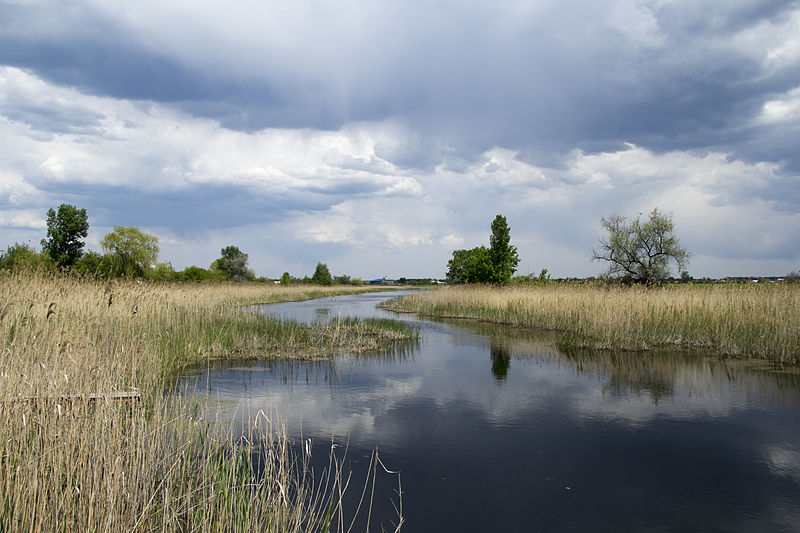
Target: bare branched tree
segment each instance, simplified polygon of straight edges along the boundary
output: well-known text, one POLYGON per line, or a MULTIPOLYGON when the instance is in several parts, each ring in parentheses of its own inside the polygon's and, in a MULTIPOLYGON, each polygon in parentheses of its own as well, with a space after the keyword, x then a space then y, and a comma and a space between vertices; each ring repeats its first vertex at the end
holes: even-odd
POLYGON ((643 222, 639 218, 629 221, 626 217, 617 215, 600 219, 609 236, 599 239, 600 247, 593 250, 593 260, 609 262, 608 276, 626 277, 636 282, 649 283, 657 283, 670 276, 670 262, 676 263, 680 272, 686 269, 691 254, 680 246, 678 238, 674 235, 671 217, 663 214, 656 207, 649 213, 649 219, 643 222))

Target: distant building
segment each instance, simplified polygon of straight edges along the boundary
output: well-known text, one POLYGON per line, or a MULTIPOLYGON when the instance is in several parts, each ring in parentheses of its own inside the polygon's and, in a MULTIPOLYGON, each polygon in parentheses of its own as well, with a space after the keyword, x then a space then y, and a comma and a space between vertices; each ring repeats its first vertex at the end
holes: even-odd
POLYGON ((380 278, 378 278, 371 280, 369 280, 369 284, 374 285, 380 284, 387 285, 395 285, 396 281, 396 280, 390 278, 384 277, 380 278))

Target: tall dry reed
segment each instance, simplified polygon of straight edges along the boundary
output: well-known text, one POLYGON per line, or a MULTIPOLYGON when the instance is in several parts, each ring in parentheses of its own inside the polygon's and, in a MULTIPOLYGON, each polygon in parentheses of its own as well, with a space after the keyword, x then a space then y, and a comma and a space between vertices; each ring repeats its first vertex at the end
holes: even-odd
POLYGON ((437 317, 466 318, 565 332, 561 341, 565 346, 623 350, 643 350, 667 346, 706 348, 716 353, 738 357, 754 357, 792 364, 800 363, 800 287, 792 285, 686 285, 657 288, 559 284, 553 283, 533 286, 453 286, 434 291, 413 294, 387 304, 390 308, 437 317))
POLYGON ((223 284, 195 284, 173 285, 114 281, 98 282, 48 274, 0 274, 0 531, 128 531, 137 530, 202 531, 303 531, 336 528, 338 507, 335 486, 339 468, 333 464, 324 485, 309 476, 303 456, 292 452, 283 428, 257 420, 246 439, 229 433, 216 421, 202 419, 202 410, 168 391, 170 379, 182 368, 211 358, 320 357, 335 351, 371 349, 405 336, 405 332, 355 320, 311 327, 267 319, 242 310, 242 304, 293 300, 334 293, 336 289, 223 284), (135 403, 113 403, 112 393, 137 391, 142 399, 135 403), (93 393, 101 399, 91 404, 81 398, 93 393))

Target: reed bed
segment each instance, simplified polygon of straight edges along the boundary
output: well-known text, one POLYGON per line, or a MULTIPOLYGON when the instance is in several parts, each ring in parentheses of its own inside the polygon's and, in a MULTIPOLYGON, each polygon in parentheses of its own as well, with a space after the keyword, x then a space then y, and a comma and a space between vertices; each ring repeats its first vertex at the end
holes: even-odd
POLYGON ((658 347, 702 348, 725 356, 766 359, 784 364, 800 364, 800 287, 792 285, 720 285, 706 286, 686 285, 655 288, 551 283, 542 285, 498 287, 482 286, 454 286, 405 296, 387 303, 387 308, 434 317, 463 318, 552 330, 563 332, 560 342, 563 347, 639 351, 645 351, 658 347))
POLYGON ((374 350, 412 335, 396 325, 346 319, 308 327, 259 316, 243 309, 242 305, 299 299, 343 293, 342 288, 283 287, 249 284, 187 284, 179 285, 126 282, 97 282, 49 274, 0 274, 0 531, 123 531, 146 530, 183 531, 324 531, 345 523, 337 494, 342 484, 337 464, 313 477, 302 454, 294 453, 282 425, 256 419, 248 436, 234 435, 216 420, 205 420, 199 407, 170 392, 170 381, 181 369, 214 359, 283 357, 322 358, 339 351, 358 352, 374 350), (142 396, 139 402, 118 404, 102 398, 119 391, 136 391, 142 396), (91 404, 68 396, 95 394, 101 399, 91 404))

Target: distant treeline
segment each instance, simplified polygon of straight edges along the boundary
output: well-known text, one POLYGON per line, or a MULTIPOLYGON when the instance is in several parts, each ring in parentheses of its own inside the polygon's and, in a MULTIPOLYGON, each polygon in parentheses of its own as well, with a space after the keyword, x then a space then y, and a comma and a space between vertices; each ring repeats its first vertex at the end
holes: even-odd
MULTIPOLYGON (((220 281, 330 285, 362 285, 366 283, 387 285, 418 286, 446 284, 539 284, 555 282, 580 283, 716 283, 720 282, 749 283, 760 282, 769 283, 800 282, 800 273, 792 272, 783 277, 731 277, 720 279, 693 279, 685 268, 690 254, 678 246, 677 239, 673 236, 671 219, 655 209, 651 212, 649 221, 642 222, 637 218, 631 222, 620 216, 602 220, 610 235, 609 239, 601 239, 601 252, 594 251, 594 259, 613 262, 610 271, 601 277, 552 279, 547 269, 542 269, 539 274, 513 275, 520 260, 516 247, 510 244, 510 230, 504 216, 497 215, 491 225, 490 247, 481 246, 468 250, 455 250, 448 266, 446 281, 432 278, 380 278, 368 281, 346 275, 332 275, 325 263, 318 263, 312 276, 297 277, 286 272, 278 279, 257 276, 248 266, 248 255, 233 245, 220 249, 220 256, 206 268, 194 265, 176 271, 171 263, 158 261, 159 249, 158 238, 135 227, 117 226, 99 242, 104 253, 84 249, 89 226, 86 210, 62 203, 57 210, 52 208, 47 211, 47 235, 41 242, 41 252, 29 244, 16 242, 0 253, 0 270, 47 270, 67 272, 86 277, 106 279, 119 277, 176 282, 220 281), (652 258, 642 253, 639 244, 651 242, 671 242, 670 250, 656 253, 652 258), (678 278, 669 277, 666 258, 673 257, 680 267, 678 278), (622 263, 619 257, 633 258, 635 266, 622 263)), ((647 245, 645 251, 655 247, 647 245)))
MULTIPOLYGON (((80 276, 98 279, 108 279, 122 277, 157 281, 180 282, 241 281, 262 283, 337 285, 365 285, 362 279, 345 275, 322 277, 318 275, 293 276, 286 273, 279 279, 257 276, 247 266, 247 255, 241 252, 234 246, 225 248, 221 257, 213 262, 208 268, 193 265, 177 271, 170 262, 162 262, 151 265, 129 265, 127 269, 121 266, 120 258, 111 253, 100 253, 89 250, 80 254, 79 258, 71 265, 60 265, 52 259, 46 250, 38 251, 30 244, 22 243, 15 243, 0 253, 0 269, 14 272, 25 271, 60 271, 80 276)), ((320 263, 323 268, 328 269, 324 264, 320 263)))
POLYGON ((103 253, 84 249, 89 227, 86 209, 62 203, 57 209, 50 208, 47 213, 47 235, 41 242, 41 251, 37 251, 31 244, 16 242, 0 253, 0 270, 14 271, 29 270, 66 272, 80 276, 104 279, 116 278, 145 279, 176 282, 231 281, 237 282, 246 281, 270 283, 305 283, 323 285, 345 284, 354 285, 364 284, 360 279, 347 276, 332 276, 324 263, 318 263, 314 276, 293 277, 287 272, 278 280, 257 276, 248 266, 248 255, 235 246, 231 245, 221 249, 220 256, 206 268, 193 265, 181 270, 175 270, 170 262, 158 262, 159 249, 157 237, 143 232, 137 227, 116 226, 100 242, 103 253))

